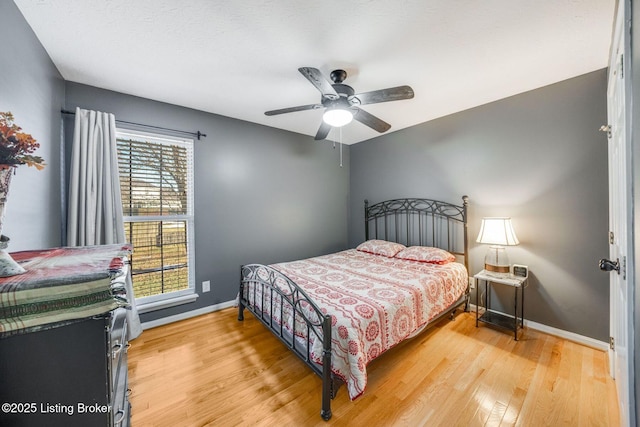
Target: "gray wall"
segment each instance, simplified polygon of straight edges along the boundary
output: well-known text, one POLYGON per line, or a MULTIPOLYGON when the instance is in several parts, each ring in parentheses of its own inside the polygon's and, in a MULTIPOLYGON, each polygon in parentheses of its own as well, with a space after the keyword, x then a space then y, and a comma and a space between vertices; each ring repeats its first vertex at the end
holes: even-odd
POLYGON ((223 302, 234 300, 238 290, 240 265, 251 262, 266 263, 291 260, 333 252, 347 248, 347 217, 349 182, 349 148, 345 146, 343 167, 339 167, 339 153, 329 141, 317 142, 309 137, 225 117, 74 83, 68 82, 66 86, 66 109, 75 110, 75 106, 114 113, 120 120, 189 131, 199 130, 209 136, 195 143, 195 206, 196 288, 200 294, 197 302, 144 315, 142 320, 146 321, 223 302), (201 282, 211 280, 211 293, 201 293, 201 282))
POLYGON ((4 48, 0 59, 0 112, 12 111, 17 125, 36 139, 40 146, 36 153, 45 159, 47 166, 41 171, 23 165, 17 168, 17 174, 13 176, 8 200, 5 220, 2 232, 11 238, 9 250, 14 251, 29 249, 55 247, 60 245, 60 110, 64 101, 64 81, 38 40, 12 1, 0 1, 0 39, 4 48))
MULTIPOLYGON (((507 248, 511 262, 528 265, 531 275, 526 293, 525 317, 529 320, 603 341, 609 341, 609 297, 608 276, 598 270, 597 260, 608 254, 607 238, 608 222, 607 137, 597 129, 606 122, 606 70, 602 70, 455 114, 352 146, 351 159, 349 243, 352 247, 363 241, 362 204, 365 198, 373 202, 400 197, 426 197, 460 204, 462 194, 470 197, 469 231, 470 243, 470 267, 472 274, 482 269, 486 247, 475 243, 482 216, 510 216, 521 245, 507 248)), ((512 297, 501 295, 506 305, 512 297)))

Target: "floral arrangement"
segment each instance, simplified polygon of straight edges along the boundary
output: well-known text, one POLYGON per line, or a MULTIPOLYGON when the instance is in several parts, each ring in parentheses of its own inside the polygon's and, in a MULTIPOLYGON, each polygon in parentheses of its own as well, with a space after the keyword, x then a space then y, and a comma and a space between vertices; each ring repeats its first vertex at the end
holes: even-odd
POLYGON ((0 167, 7 165, 11 166, 24 164, 35 167, 39 170, 43 169, 45 165, 44 160, 39 156, 32 155, 40 145, 36 141, 30 134, 23 133, 21 128, 13 123, 14 118, 11 112, 0 112, 0 167))

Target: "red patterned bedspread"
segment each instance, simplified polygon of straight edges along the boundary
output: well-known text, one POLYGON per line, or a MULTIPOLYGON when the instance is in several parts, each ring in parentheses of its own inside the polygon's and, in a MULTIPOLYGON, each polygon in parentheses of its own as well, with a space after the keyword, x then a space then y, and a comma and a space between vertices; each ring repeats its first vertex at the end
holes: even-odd
MULTIPOLYGON (((366 365, 378 356, 408 337, 450 306, 466 291, 468 280, 467 271, 462 264, 454 262, 442 265, 405 260, 370 254, 353 249, 333 254, 292 262, 271 265, 297 283, 317 304, 321 310, 333 316, 332 350, 333 354, 332 371, 346 382, 351 400, 363 394, 367 381, 366 365)), ((312 359, 318 363, 322 361, 322 342, 312 337, 312 359)))

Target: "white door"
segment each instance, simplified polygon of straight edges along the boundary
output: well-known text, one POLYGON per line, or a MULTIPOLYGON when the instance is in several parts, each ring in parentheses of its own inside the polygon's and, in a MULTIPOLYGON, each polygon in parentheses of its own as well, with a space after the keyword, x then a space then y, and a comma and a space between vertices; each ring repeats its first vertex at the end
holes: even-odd
POLYGON ((619 401, 622 425, 627 426, 630 422, 630 376, 633 371, 629 364, 630 354, 629 330, 631 326, 628 307, 629 301, 629 284, 626 277, 627 249, 627 229, 628 207, 627 202, 628 180, 626 159, 625 98, 624 53, 625 40, 624 23, 624 1, 620 1, 616 22, 610 60, 607 95, 609 128, 608 151, 609 179, 609 239, 610 247, 608 260, 601 260, 600 268, 610 272, 610 329, 612 343, 609 355, 611 375, 615 378, 619 401))

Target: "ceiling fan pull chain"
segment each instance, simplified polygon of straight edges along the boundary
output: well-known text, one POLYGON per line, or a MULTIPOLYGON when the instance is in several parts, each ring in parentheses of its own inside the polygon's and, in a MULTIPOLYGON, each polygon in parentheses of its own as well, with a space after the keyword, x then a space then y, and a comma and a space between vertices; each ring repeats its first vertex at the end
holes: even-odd
MULTIPOLYGON (((340 166, 342 169, 343 165, 343 152, 342 133, 342 127, 339 128, 340 142, 340 166)), ((335 145, 335 142, 334 143, 335 145)))

